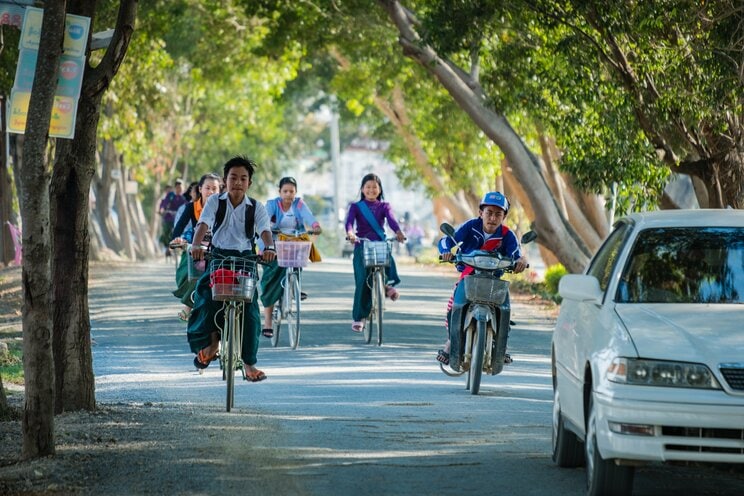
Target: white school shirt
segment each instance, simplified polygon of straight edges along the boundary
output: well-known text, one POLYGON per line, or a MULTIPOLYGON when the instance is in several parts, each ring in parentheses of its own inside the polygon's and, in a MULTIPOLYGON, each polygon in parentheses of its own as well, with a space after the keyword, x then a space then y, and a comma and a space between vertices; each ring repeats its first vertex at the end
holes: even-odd
POLYGON ((295 217, 293 208, 290 207, 289 211, 285 212, 282 211, 283 216, 280 222, 276 227, 285 234, 293 235, 297 227, 297 221, 295 217))
MULTIPOLYGON (((212 231, 212 245, 216 248, 241 251, 252 250, 252 239, 247 239, 245 231, 245 216, 246 206, 250 204, 247 195, 237 207, 233 207, 226 192, 219 195, 215 194, 209 197, 202 211, 198 224, 206 224, 212 231), (220 199, 226 199, 226 206, 225 217, 215 233, 213 227, 220 199)), ((271 230, 269 218, 266 210, 261 202, 255 200, 255 232, 259 234, 271 230)))

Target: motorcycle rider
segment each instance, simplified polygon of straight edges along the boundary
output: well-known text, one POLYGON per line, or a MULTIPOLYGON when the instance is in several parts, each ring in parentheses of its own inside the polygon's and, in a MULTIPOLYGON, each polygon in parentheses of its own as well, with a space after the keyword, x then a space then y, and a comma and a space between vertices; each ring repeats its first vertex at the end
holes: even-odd
MULTIPOLYGON (((476 250, 495 251, 516 261, 513 273, 521 273, 528 265, 526 257, 522 255, 520 245, 515 233, 504 224, 509 208, 509 202, 502 193, 495 191, 486 193, 480 203, 478 217, 468 220, 455 231, 454 241, 448 236, 443 237, 437 245, 443 262, 454 259, 453 248, 458 244, 461 253, 468 254, 476 250)), ((448 339, 443 349, 438 350, 437 360, 448 366, 450 362, 450 346, 453 338, 457 355, 456 364, 459 368, 459 349, 462 345, 459 332, 463 320, 462 310, 467 301, 465 294, 464 285, 460 283, 465 277, 473 272, 472 268, 458 264, 457 269, 461 274, 454 287, 453 294, 448 303, 446 323, 448 339)), ((506 363, 511 363, 511 357, 507 354, 505 358, 506 363)))

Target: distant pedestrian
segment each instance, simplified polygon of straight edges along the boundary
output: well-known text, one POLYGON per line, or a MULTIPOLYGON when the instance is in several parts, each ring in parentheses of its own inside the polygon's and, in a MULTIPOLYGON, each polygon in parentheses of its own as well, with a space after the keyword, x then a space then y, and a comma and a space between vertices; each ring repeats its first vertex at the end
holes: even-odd
POLYGON ((160 241, 164 247, 166 258, 171 254, 168 245, 172 237, 172 233, 174 226, 176 214, 179 208, 188 201, 183 194, 183 179, 175 179, 173 191, 168 191, 161 201, 159 207, 159 213, 162 219, 162 224, 160 241))

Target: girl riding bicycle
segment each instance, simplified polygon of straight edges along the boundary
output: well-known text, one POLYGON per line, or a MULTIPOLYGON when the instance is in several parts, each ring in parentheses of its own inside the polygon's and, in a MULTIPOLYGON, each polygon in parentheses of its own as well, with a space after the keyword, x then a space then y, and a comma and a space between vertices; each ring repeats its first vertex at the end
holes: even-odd
MULTIPOLYGON (((184 211, 177 221, 173 231, 173 238, 170 245, 189 243, 193 236, 193 232, 200 218, 207 199, 215 193, 219 192, 220 184, 220 178, 217 174, 209 173, 202 176, 197 184, 198 197, 193 201, 185 205, 184 211)), ((192 295, 196 282, 188 278, 188 254, 184 252, 176 272, 176 279, 177 289, 173 291, 174 296, 181 299, 184 306, 178 315, 181 320, 186 321, 191 311, 192 295)))
MULTIPOLYGON (((321 233, 321 228, 308 206, 297 195, 297 181, 291 177, 284 177, 279 182, 279 197, 267 201, 266 209, 269 216, 272 230, 291 236, 309 240, 309 236, 302 236, 306 232, 306 226, 310 226, 315 235, 321 233)), ((282 281, 285 276, 286 268, 279 267, 275 260, 273 263, 264 267, 261 283, 262 292, 261 301, 264 307, 264 327, 262 332, 265 337, 269 338, 273 336, 273 323, 272 314, 274 306, 282 294, 282 281)), ((319 262, 319 257, 314 257, 311 251, 311 260, 319 262)))
MULTIPOLYGON (((245 195, 251 184, 256 164, 246 158, 237 156, 225 162, 224 169, 226 192, 219 195, 212 195, 205 204, 195 232, 191 252, 195 260, 201 260, 204 256, 201 244, 207 232, 212 230, 211 251, 217 256, 230 256, 245 257, 255 253, 255 237, 257 233, 265 244, 262 259, 269 262, 275 259, 275 254, 268 216, 263 204, 245 195)), ((191 350, 196 354, 194 365, 199 369, 205 368, 216 358, 219 348, 220 333, 215 327, 215 318, 219 315, 223 321, 225 316, 220 312, 223 303, 213 300, 210 285, 210 274, 207 270, 197 283, 195 294, 195 303, 188 322, 187 336, 191 350)), ((257 361, 258 339, 260 331, 260 316, 257 299, 253 298, 251 302, 245 304, 243 318, 243 345, 241 353, 247 379, 256 382, 266 378, 265 373, 254 366, 257 361)))
MULTIPOLYGON (((384 201, 383 189, 380 178, 375 174, 370 173, 364 176, 361 182, 360 193, 360 201, 350 205, 346 221, 346 230, 349 241, 355 244, 353 258, 353 263, 355 283, 355 290, 352 313, 353 322, 351 327, 354 332, 361 333, 364 329, 364 322, 371 310, 371 292, 367 282, 367 270, 364 263, 363 249, 362 244, 357 238, 364 238, 375 241, 381 241, 385 239, 384 225, 385 219, 390 228, 396 233, 396 237, 399 242, 404 242, 405 236, 393 214, 391 205, 384 201)), ((387 297, 394 301, 398 299, 399 294, 394 286, 400 283, 395 263, 391 255, 390 264, 386 271, 387 278, 385 288, 387 297)))

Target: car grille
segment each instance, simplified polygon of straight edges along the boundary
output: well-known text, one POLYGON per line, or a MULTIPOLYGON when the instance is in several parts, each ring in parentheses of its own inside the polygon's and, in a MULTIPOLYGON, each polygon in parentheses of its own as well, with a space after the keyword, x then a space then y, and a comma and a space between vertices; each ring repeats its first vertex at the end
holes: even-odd
POLYGON ((744 391, 744 363, 740 363, 732 364, 726 363, 724 364, 720 364, 719 369, 730 387, 735 390, 744 391))
POLYGON ((681 438, 689 438, 690 442, 687 444, 683 443, 681 439, 677 439, 677 443, 671 443, 665 444, 665 449, 672 451, 681 451, 707 453, 738 454, 744 455, 744 446, 736 446, 736 441, 744 441, 744 429, 699 428, 685 427, 662 426, 662 435, 667 436, 681 438), (697 439, 718 440, 723 441, 720 446, 713 446, 708 443, 697 443, 692 439, 697 439))

